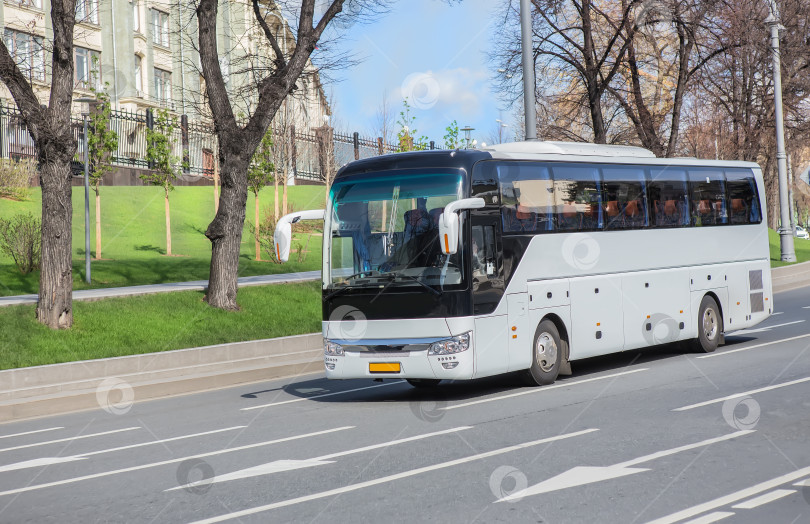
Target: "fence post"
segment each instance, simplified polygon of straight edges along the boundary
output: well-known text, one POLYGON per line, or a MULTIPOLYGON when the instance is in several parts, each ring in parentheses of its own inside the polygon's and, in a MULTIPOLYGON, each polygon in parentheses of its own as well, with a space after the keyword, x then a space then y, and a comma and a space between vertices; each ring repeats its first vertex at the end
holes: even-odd
POLYGON ((378 149, 378 153, 380 156, 384 154, 384 149, 382 136, 377 138, 378 149))
POLYGON ((4 105, 2 100, 0 100, 0 158, 6 158, 5 151, 6 150, 5 145, 6 137, 4 117, 4 105))
POLYGON ((430 150, 434 150, 435 148, 435 141, 431 140, 430 143, 430 150))
POLYGON ((334 146, 334 130, 330 127, 326 125, 315 129, 316 145, 320 172, 328 192, 331 183, 334 164, 333 152, 334 146))
MULTIPOLYGON (((295 126, 290 124, 290 154, 291 166, 294 180, 297 179, 297 151, 295 133, 295 126)), ((285 181, 285 185, 286 183, 289 181, 285 181)))
POLYGON ((183 154, 183 173, 186 174, 190 173, 189 137, 189 124, 187 115, 183 114, 181 117, 181 138, 183 154))
MULTIPOLYGON (((152 109, 146 109, 146 126, 148 130, 154 130, 154 117, 152 109)), ((149 160, 148 165, 149 170, 154 168, 154 162, 149 160)), ((148 152, 149 144, 147 139, 146 145, 146 149, 148 152)))
POLYGON ((354 157, 355 160, 359 160, 360 156, 359 151, 359 133, 354 131, 353 135, 353 139, 354 157))

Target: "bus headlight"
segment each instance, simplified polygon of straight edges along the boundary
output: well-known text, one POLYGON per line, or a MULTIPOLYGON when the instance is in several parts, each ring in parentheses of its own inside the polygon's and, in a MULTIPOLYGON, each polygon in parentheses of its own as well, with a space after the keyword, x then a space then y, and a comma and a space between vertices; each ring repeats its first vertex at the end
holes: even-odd
POLYGON ((334 356, 340 356, 344 355, 344 351, 342 345, 332 341, 325 339, 324 342, 324 354, 334 356))
POLYGON ((471 331, 463 334, 435 342, 431 345, 428 351, 428 355, 442 355, 459 353, 468 350, 470 346, 471 331))

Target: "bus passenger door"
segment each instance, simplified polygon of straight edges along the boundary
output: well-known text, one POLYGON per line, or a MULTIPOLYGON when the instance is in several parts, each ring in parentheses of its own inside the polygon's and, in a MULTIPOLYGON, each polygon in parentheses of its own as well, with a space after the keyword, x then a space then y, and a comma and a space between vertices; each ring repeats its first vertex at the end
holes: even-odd
POLYGON ((503 299, 504 291, 504 280, 501 247, 498 243, 498 225, 497 215, 477 214, 471 216, 471 240, 466 248, 469 252, 473 306, 475 317, 475 341, 476 377, 492 375, 506 372, 509 366, 507 305, 503 299))

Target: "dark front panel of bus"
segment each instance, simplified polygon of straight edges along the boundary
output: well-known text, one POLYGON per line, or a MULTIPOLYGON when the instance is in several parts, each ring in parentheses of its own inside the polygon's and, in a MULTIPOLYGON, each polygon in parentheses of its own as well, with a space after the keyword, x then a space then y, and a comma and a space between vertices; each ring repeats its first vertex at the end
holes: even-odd
MULTIPOLYGON (((369 320, 411 319, 426 318, 439 318, 468 316, 472 314, 472 304, 469 290, 452 291, 445 291, 441 296, 437 296, 420 287, 414 290, 390 289, 376 297, 380 289, 362 290, 362 293, 350 291, 327 300, 323 305, 323 319, 330 320, 336 309, 346 306, 357 309, 369 320)), ((343 308, 334 320, 341 320, 347 308, 343 308)))

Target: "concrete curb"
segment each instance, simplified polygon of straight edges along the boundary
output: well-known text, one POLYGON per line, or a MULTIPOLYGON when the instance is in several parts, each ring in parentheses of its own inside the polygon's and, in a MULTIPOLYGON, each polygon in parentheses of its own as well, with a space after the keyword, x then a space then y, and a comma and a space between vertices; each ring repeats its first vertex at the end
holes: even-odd
POLYGON ((805 262, 776 268, 772 268, 772 287, 774 293, 790 290, 807 286, 810 286, 810 262, 805 262))
POLYGON ((100 408, 110 412, 126 410, 135 402, 203 391, 278 378, 323 371, 322 340, 320 333, 235 343, 131 356, 32 367, 0 371, 0 423, 56 414, 100 408))

